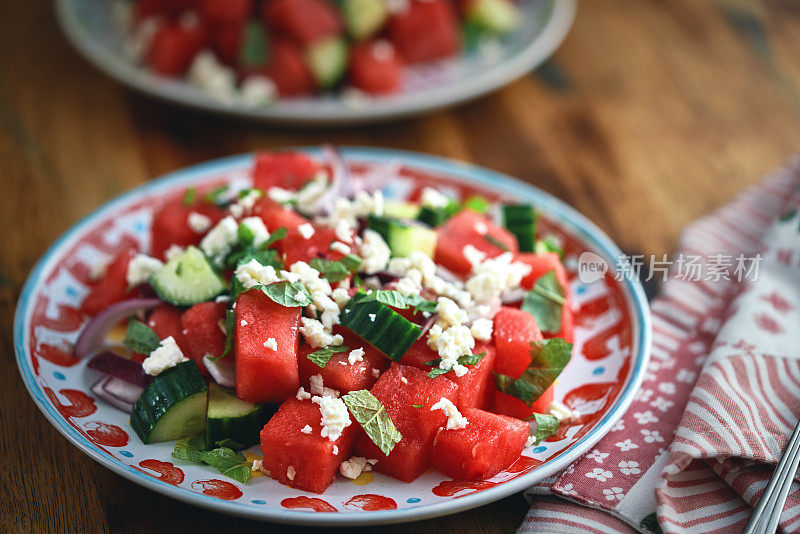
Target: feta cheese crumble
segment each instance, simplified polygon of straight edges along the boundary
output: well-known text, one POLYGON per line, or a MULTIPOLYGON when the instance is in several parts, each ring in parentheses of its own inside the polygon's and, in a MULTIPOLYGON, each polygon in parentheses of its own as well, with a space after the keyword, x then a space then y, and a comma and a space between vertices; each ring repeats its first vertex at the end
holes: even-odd
POLYGON ((327 332, 323 324, 318 320, 305 317, 301 317, 301 321, 302 325, 299 330, 306 340, 312 347, 317 348, 326 347, 331 345, 338 346, 343 344, 343 337, 338 334, 333 335, 327 332))
POLYGON ((200 246, 203 251, 207 256, 215 258, 223 257, 229 253, 234 244, 238 243, 238 224, 232 216, 228 216, 223 219, 207 233, 201 241, 200 246))
POLYGON ((330 250, 346 255, 351 253, 351 247, 348 245, 340 241, 334 241, 330 246, 330 250))
POLYGON ((242 319, 240 322, 240 326, 242 326, 243 327, 248 325, 248 322, 246 320, 242 319))
POLYGON ((340 395, 339 391, 324 386, 323 379, 321 374, 312 375, 309 379, 310 387, 310 391, 314 396, 331 397, 339 397, 340 395))
POLYGON ((296 471, 294 467, 290 465, 290 466, 287 467, 287 471, 286 475, 289 480, 292 481, 294 480, 296 475, 296 471))
POLYGON ((445 207, 447 205, 448 201, 447 197, 434 188, 427 187, 423 189, 420 198, 420 203, 424 206, 435 208, 445 207))
MULTIPOLYGON (((311 399, 312 395, 308 392, 304 391, 306 390, 301 386, 296 394, 296 398, 299 400, 307 400, 311 399)), ((321 380, 321 375, 320 378, 321 380)))
POLYGON ((446 429, 462 429, 466 427, 468 423, 467 419, 461 414, 457 408, 449 399, 442 397, 438 402, 431 406, 430 411, 434 411, 439 409, 448 417, 447 422, 446 429))
POLYGON ((482 341, 491 341, 493 330, 493 323, 490 319, 480 318, 473 321, 470 331, 474 339, 482 341))
POLYGON ((373 230, 365 229, 363 236, 363 242, 359 249, 359 254, 362 260, 361 270, 370 275, 375 274, 385 269, 391 257, 391 251, 381 235, 373 230))
POLYGON ((129 262, 126 275, 126 280, 129 286, 137 286, 147 282, 152 275, 164 265, 160 260, 143 254, 138 254, 129 262))
POLYGON ((237 267, 234 274, 238 281, 242 284, 245 289, 249 289, 258 285, 267 285, 279 281, 278 272, 271 266, 264 266, 255 259, 251 259, 250 261, 237 267))
POLYGON ((313 226, 309 223, 305 223, 298 226, 298 231, 303 238, 307 240, 311 238, 315 234, 315 230, 313 226))
POLYGON ((335 397, 324 397, 314 396, 311 401, 320 406, 320 410, 322 417, 322 429, 320 435, 329 439, 329 441, 336 441, 346 427, 350 426, 351 422, 348 409, 344 402, 340 399, 335 397))
POLYGON ((348 357, 348 361, 350 365, 354 365, 356 362, 363 361, 364 349, 362 348, 357 348, 349 353, 348 357))
POLYGON ((214 53, 209 50, 201 50, 194 59, 187 74, 187 80, 192 84, 202 89, 211 96, 222 102, 227 104, 231 102, 236 91, 236 75, 232 69, 218 61, 214 53))
POLYGON ((511 252, 506 252, 496 257, 488 259, 473 268, 473 275, 466 281, 466 288, 476 302, 481 303, 488 302, 497 297, 507 290, 518 288, 522 280, 531 270, 531 266, 524 263, 513 261, 513 256, 511 252))
POLYGON ((262 471, 263 467, 263 460, 255 459, 251 467, 251 471, 258 472, 262 471))
POLYGON ((199 233, 204 233, 211 227, 212 221, 209 217, 200 213, 194 211, 189 213, 188 218, 188 222, 189 226, 194 232, 199 233))
POLYGON ((181 350, 172 336, 162 339, 159 345, 142 363, 142 367, 146 374, 153 376, 157 375, 169 368, 188 360, 183 354, 181 350))
POLYGON ((248 217, 242 220, 241 224, 248 228, 253 234, 253 245, 257 248, 269 239, 270 235, 262 219, 259 217, 252 216, 254 217, 248 217))
POLYGON ((556 417, 560 423, 565 421, 569 421, 571 422, 576 420, 580 417, 580 413, 576 410, 572 410, 560 402, 555 400, 548 406, 547 413, 556 417))
POLYGON ((347 478, 354 480, 360 476, 362 472, 367 472, 372 471, 372 462, 363 457, 351 457, 351 458, 341 463, 339 469, 340 473, 347 478))
POLYGON ((307 434, 311 434, 312 432, 312 428, 310 425, 306 424, 300 431, 302 433, 307 434))
POLYGON ((269 337, 263 344, 264 347, 273 350, 273 351, 277 351, 277 342, 275 338, 269 337))
POLYGON ((258 107, 266 105, 273 101, 277 93, 276 87, 273 81, 265 76, 257 75, 250 75, 240 85, 241 100, 246 106, 253 107, 258 107))

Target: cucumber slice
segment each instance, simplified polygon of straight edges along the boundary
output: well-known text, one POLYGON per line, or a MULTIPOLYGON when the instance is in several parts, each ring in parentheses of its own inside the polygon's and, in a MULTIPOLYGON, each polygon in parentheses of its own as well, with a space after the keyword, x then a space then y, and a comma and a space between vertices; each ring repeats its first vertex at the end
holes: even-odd
POLYGON ((255 404, 238 399, 235 392, 213 383, 209 386, 208 407, 206 425, 206 446, 210 448, 217 442, 227 439, 235 441, 245 449, 259 442, 259 434, 272 412, 265 403, 255 404))
POLYGON ((420 211, 420 207, 413 203, 390 199, 384 201, 384 215, 387 217, 397 219, 416 219, 420 211))
POLYGON ((341 325, 349 329, 379 350, 392 360, 399 361, 421 334, 420 328, 384 304, 376 300, 369 300, 368 295, 360 292, 354 296, 341 312, 341 325))
POLYGON ((314 43, 307 49, 307 61, 310 69, 318 85, 323 88, 329 88, 337 83, 342 77, 346 69, 347 59, 347 45, 343 39, 336 37, 331 37, 314 43))
POLYGON ((525 204, 516 204, 502 206, 503 221, 504 225, 516 238, 521 252, 534 252, 535 248, 536 226, 537 214, 532 206, 525 204))
POLYGON ((474 0, 471 5, 467 16, 467 20, 487 32, 499 35, 507 34, 516 28, 519 22, 520 16, 517 8, 514 3, 507 0, 474 0))
POLYGON ((207 395, 208 389, 200 374, 195 362, 190 360, 179 364, 157 375, 135 403, 131 413, 130 424, 137 434, 145 444, 179 439, 193 436, 203 431, 206 425, 207 395))
POLYGON ((385 23, 389 16, 388 6, 386 0, 343 0, 341 5, 349 33, 353 38, 358 40, 368 38, 377 32, 385 23))
POLYGON ((225 290, 225 285, 201 251, 195 247, 190 246, 183 252, 173 258, 153 275, 150 280, 151 285, 161 299, 175 305, 182 306, 188 306, 214 298, 225 290))
POLYGON ((407 256, 414 251, 421 251, 430 257, 434 255, 437 239, 436 231, 423 226, 413 226, 391 218, 369 215, 367 226, 380 234, 390 247, 393 256, 402 257, 407 256))
POLYGON ((417 217, 418 220, 432 227, 438 226, 442 224, 459 211, 461 207, 456 201, 451 200, 445 206, 439 207, 435 207, 425 206, 421 207, 420 211, 417 217))

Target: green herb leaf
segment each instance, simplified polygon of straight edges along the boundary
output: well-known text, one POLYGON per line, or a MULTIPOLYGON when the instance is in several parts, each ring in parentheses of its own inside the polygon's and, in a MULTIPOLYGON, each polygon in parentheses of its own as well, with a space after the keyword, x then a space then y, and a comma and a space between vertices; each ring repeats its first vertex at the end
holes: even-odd
POLYGON ((218 206, 223 205, 227 203, 222 200, 223 195, 228 191, 229 187, 228 185, 224 185, 216 188, 209 192, 205 195, 204 199, 208 202, 218 205, 218 206))
POLYGON ((481 196, 476 195, 469 198, 463 202, 463 207, 469 209, 478 213, 486 213, 490 207, 490 203, 485 198, 481 196))
POLYGON ((482 236, 488 242, 495 246, 503 251, 509 251, 508 247, 503 243, 493 236, 487 233, 482 236))
POLYGON ((425 405, 423 404, 412 404, 411 407, 416 408, 418 409, 423 407, 425 405))
POLYGON ((189 206, 193 204, 195 200, 196 196, 196 187, 191 187, 186 190, 184 197, 183 202, 185 206, 189 206))
POLYGON ((330 346, 319 349, 307 355, 308 359, 323 369, 333 356, 335 354, 345 352, 349 350, 348 346, 341 345, 337 346, 330 346))
POLYGON ((243 244, 248 245, 252 244, 255 238, 255 234, 251 228, 247 225, 240 222, 237 233, 239 242, 243 244))
POLYGON ((436 309, 437 302, 429 300, 424 299, 421 295, 404 295, 406 304, 414 308, 414 312, 417 313, 421 312, 434 313, 436 309))
POLYGON ((256 19, 252 19, 245 25, 241 41, 241 46, 239 50, 239 64, 248 69, 252 69, 262 67, 266 64, 267 60, 268 41, 264 25, 256 19))
MULTIPOLYGON (((487 355, 485 351, 479 354, 464 355, 459 357, 457 360, 458 364, 466 366, 469 365, 475 365, 487 355)), ((424 364, 435 368, 428 373, 428 378, 435 378, 450 371, 439 368, 441 362, 441 358, 437 358, 424 364)))
POLYGON ((348 277, 353 271, 357 270, 360 265, 361 261, 357 256, 351 255, 347 255, 339 261, 316 258, 311 259, 310 266, 320 272, 322 276, 330 282, 338 282, 348 277))
POLYGON ((128 322, 124 345, 133 351, 142 354, 148 355, 159 347, 161 339, 152 329, 140 321, 132 319, 128 322))
POLYGON ((357 271, 360 266, 362 262, 361 258, 353 254, 346 254, 340 261, 344 264, 348 271, 352 272, 357 271))
POLYGON ((494 373, 495 386, 497 390, 517 398, 531 406, 556 379, 570 360, 573 345, 559 338, 555 338, 531 343, 531 363, 518 379, 499 373, 494 373))
POLYGON ((348 409, 370 438, 381 450, 384 454, 389 455, 397 443, 401 440, 402 436, 395 426, 381 402, 368 390, 358 390, 347 393, 342 398, 348 409))
POLYGON ((535 319, 541 331, 554 334, 561 330, 561 320, 563 307, 565 303, 565 291, 556 276, 555 270, 551 270, 537 280, 533 288, 526 294, 521 307, 522 311, 530 313, 535 319))
POLYGON ((556 434, 559 428, 559 421, 555 416, 547 414, 534 413, 524 420, 529 421, 534 420, 535 424, 531 426, 530 433, 529 435, 534 437, 533 444, 537 444, 551 436, 556 434))
POLYGON ((265 249, 277 241, 284 238, 288 235, 288 231, 286 227, 280 227, 270 234, 270 236, 261 246, 262 249, 265 249))
POLYGON ((552 252, 557 253, 562 260, 564 256, 564 249, 559 240, 554 236, 549 235, 535 242, 534 252, 537 254, 552 252))
POLYGON ((374 300, 398 309, 405 309, 409 307, 415 307, 414 312, 423 311, 431 313, 435 312, 436 302, 427 300, 418 295, 405 295, 395 290, 375 290, 360 298, 362 302, 374 300))
POLYGON ((235 311, 230 308, 226 310, 226 318, 225 322, 226 330, 226 341, 223 352, 218 356, 208 358, 213 361, 218 361, 224 357, 232 350, 235 330, 235 311))
POLYGON ((215 442, 215 447, 223 447, 231 449, 235 451, 242 450, 248 448, 236 441, 230 438, 223 438, 225 439, 215 442))
POLYGON ((251 474, 251 468, 244 455, 226 447, 220 447, 207 451, 200 450, 192 447, 188 441, 182 439, 176 443, 172 456, 177 459, 206 464, 214 468, 224 475, 229 477, 245 485, 250 480, 251 474))
POLYGON ((256 286, 271 299, 275 302, 286 307, 304 307, 309 305, 313 302, 308 291, 301 282, 289 282, 284 280, 268 285, 256 286))

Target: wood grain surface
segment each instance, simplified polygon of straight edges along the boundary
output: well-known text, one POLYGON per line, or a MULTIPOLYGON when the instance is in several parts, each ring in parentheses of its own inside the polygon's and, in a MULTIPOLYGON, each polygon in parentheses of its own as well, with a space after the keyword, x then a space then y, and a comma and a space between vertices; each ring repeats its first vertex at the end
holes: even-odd
MULTIPOLYGON (((589 216, 626 250, 663 255, 674 248, 683 225, 719 206, 782 162, 800 146, 800 8, 796 1, 582 0, 574 29, 552 60, 536 72, 487 97, 460 107, 411 120, 364 127, 301 130, 236 122, 165 106, 127 91, 92 68, 69 47, 55 24, 51 2, 43 0, 0 1, 0 338, 4 350, 0 366, 0 531, 140 532, 224 530, 234 532, 304 530, 236 519, 179 503, 146 490, 101 467, 68 443, 44 418, 27 395, 14 364, 11 328, 14 309, 24 277, 48 245, 75 221, 104 202, 151 177, 210 158, 265 148, 326 142, 418 150, 472 161, 524 179, 558 196, 589 216)), ((519 526, 528 505, 518 494, 479 509, 436 520, 381 528, 387 532, 509 532, 519 526)))

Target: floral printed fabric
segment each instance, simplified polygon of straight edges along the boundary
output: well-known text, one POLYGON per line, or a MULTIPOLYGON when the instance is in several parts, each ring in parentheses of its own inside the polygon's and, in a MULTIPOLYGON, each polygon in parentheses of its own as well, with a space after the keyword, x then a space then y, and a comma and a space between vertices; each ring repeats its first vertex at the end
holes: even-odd
MULTIPOLYGON (((651 307, 653 322, 653 352, 644 383, 628 412, 596 447, 559 476, 529 489, 534 504, 519 532, 618 532, 627 530, 676 532, 741 531, 800 415, 800 194, 800 161, 795 161, 711 216, 693 223, 683 234, 678 253, 701 255, 708 261, 719 255, 762 254, 758 278, 748 283, 723 275, 714 280, 686 281, 672 275, 651 307), (559 496, 569 502, 532 497, 544 494, 559 496)), ((780 525, 786 531, 800 531, 800 490, 795 483, 780 525)))

